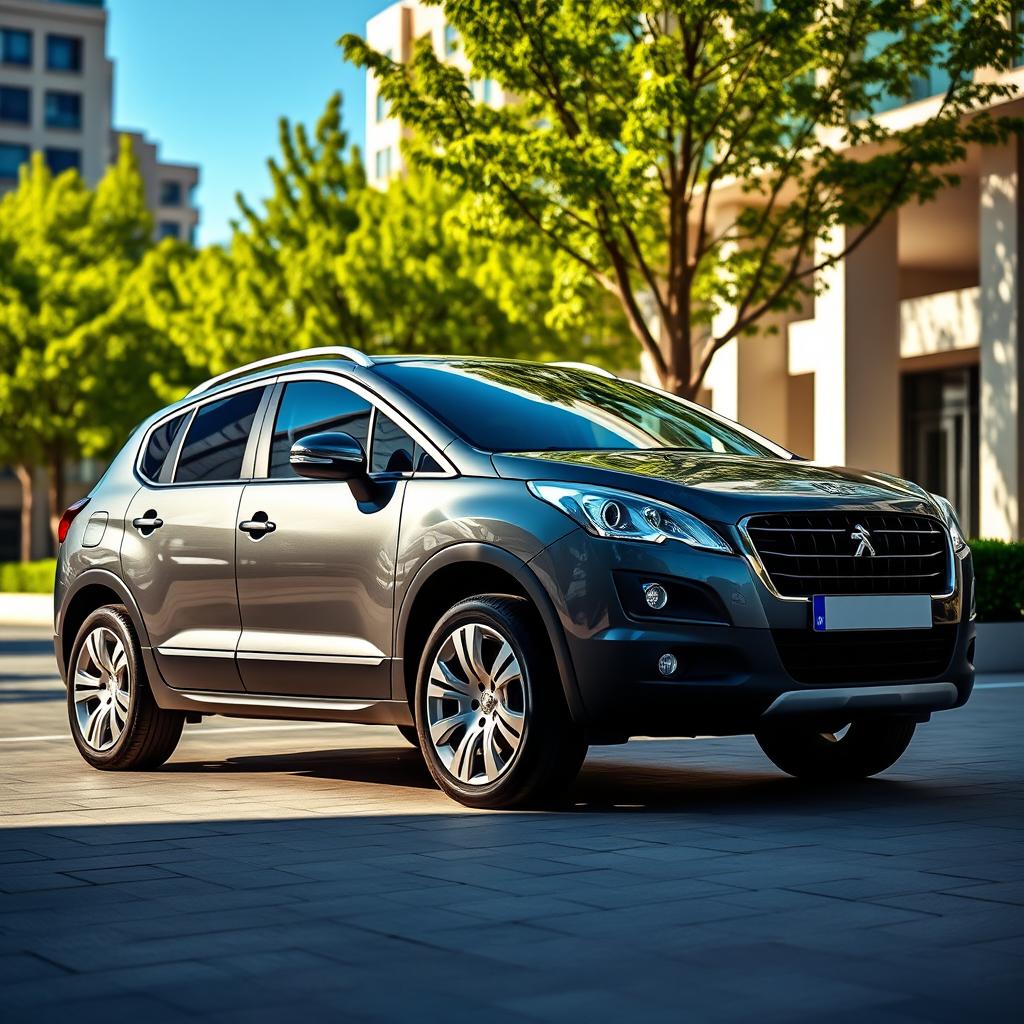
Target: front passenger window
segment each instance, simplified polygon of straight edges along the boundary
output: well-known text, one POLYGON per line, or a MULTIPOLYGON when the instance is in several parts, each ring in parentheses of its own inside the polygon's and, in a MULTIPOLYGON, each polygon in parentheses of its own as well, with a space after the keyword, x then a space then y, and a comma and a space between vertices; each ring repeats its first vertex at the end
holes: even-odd
POLYGON ((371 407, 369 402, 345 388, 325 381, 296 381, 286 385, 276 417, 272 440, 269 476, 273 478, 298 478, 289 461, 290 450, 295 441, 309 435, 324 432, 342 432, 350 434, 366 449, 367 445, 371 407))
POLYGON ((253 423, 263 394, 264 388, 252 388, 222 400, 204 405, 197 410, 182 447, 174 482, 180 483, 232 481, 240 478, 243 461, 253 423))

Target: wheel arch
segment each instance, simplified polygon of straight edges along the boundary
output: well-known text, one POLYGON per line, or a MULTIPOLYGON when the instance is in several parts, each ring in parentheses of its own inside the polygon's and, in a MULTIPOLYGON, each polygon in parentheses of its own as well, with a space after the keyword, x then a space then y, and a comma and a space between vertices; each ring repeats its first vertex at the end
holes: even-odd
POLYGON ((109 604, 120 604, 125 606, 134 626, 141 645, 144 649, 149 647, 148 633, 134 597, 121 579, 110 571, 102 569, 90 569, 78 576, 69 588, 62 602, 57 619, 55 634, 55 653, 61 678, 66 682, 68 661, 78 632, 86 618, 95 610, 109 604))
POLYGON ((412 703, 422 646, 441 612, 462 598, 482 593, 510 594, 527 600, 540 621, 553 652, 563 691, 572 717, 578 722, 583 722, 583 708, 567 643, 552 601, 538 578, 523 561, 503 548, 479 542, 466 542, 448 546, 430 558, 415 575, 402 600, 396 622, 395 658, 392 679, 392 698, 412 703))

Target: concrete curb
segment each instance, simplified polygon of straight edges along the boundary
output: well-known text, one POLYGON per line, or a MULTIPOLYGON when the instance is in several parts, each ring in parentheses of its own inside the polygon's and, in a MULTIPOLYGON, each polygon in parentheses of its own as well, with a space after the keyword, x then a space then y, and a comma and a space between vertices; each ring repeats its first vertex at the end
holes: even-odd
POLYGON ((0 625, 44 627, 53 630, 53 598, 51 594, 0 593, 0 625))
POLYGON ((975 664, 978 673, 1018 672, 1024 669, 1024 621, 1004 623, 978 623, 975 664))

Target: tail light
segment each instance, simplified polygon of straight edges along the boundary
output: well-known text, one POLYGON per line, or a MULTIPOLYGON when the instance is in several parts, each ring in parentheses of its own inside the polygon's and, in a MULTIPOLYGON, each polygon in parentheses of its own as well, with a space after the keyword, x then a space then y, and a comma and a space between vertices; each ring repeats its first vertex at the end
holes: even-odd
POLYGON ((57 530, 57 538, 59 545, 64 542, 72 524, 76 517, 89 502, 89 498, 85 497, 75 502, 66 509, 60 519, 57 530))

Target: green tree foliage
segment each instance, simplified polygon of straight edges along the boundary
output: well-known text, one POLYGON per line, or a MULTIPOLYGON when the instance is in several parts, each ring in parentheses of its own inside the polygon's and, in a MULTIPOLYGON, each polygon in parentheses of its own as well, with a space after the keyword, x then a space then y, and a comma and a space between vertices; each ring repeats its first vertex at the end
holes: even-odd
POLYGON ((394 179, 386 191, 368 187, 358 150, 349 147, 342 125, 340 96, 332 97, 312 134, 283 120, 280 127, 280 158, 268 162, 274 191, 260 208, 239 195, 240 216, 228 246, 201 250, 164 246, 150 254, 129 288, 139 322, 159 331, 184 360, 170 363, 159 387, 168 400, 203 376, 282 351, 320 345, 354 345, 372 353, 420 352, 587 359, 622 365, 628 333, 618 312, 590 282, 573 285, 573 306, 558 294, 565 278, 547 248, 534 237, 493 241, 467 229, 464 197, 425 171, 394 179))
POLYGON ((969 144, 1002 141, 1017 125, 978 111, 1012 92, 975 69, 1010 67, 1021 39, 1010 26, 1010 0, 827 0, 444 0, 424 0, 443 7, 477 76, 492 78, 519 100, 498 110, 475 102, 463 71, 439 61, 428 39, 421 39, 409 64, 397 63, 353 35, 340 40, 349 59, 375 73, 391 110, 416 132, 413 158, 477 199, 468 219, 493 233, 531 231, 613 296, 666 388, 694 395, 716 350, 754 327, 769 311, 794 308, 814 290, 815 272, 843 257, 900 204, 926 201, 957 178, 948 168, 964 157, 969 144), (938 69, 944 79, 924 121, 899 128, 875 113, 894 98, 908 98, 938 69), (845 248, 821 259, 815 244, 839 226, 847 227, 845 248), (732 188, 738 212, 723 221, 709 199, 720 188, 732 188))
POLYGON ((3 418, 0 461, 18 466, 24 492, 30 493, 29 466, 44 465, 50 469, 50 517, 55 521, 64 504, 64 465, 69 459, 105 453, 122 441, 128 430, 155 401, 146 378, 146 359, 140 357, 132 337, 119 333, 117 309, 122 283, 151 243, 152 223, 129 142, 124 139, 117 159, 94 190, 87 188, 74 170, 53 177, 38 153, 22 171, 18 187, 0 199, 0 408, 3 418))

